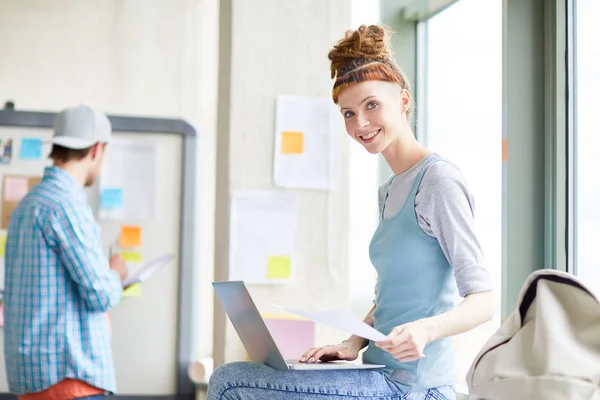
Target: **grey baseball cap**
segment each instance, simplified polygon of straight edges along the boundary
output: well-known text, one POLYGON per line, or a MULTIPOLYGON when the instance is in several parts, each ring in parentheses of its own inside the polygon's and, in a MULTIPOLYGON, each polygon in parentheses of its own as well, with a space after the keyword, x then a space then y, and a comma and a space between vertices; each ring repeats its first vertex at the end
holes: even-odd
POLYGON ((99 111, 84 105, 81 105, 67 108, 58 113, 54 120, 54 134, 52 138, 49 142, 58 145, 71 149, 84 149, 92 146, 97 143, 108 143, 111 137, 112 127, 110 122, 106 115, 99 111))

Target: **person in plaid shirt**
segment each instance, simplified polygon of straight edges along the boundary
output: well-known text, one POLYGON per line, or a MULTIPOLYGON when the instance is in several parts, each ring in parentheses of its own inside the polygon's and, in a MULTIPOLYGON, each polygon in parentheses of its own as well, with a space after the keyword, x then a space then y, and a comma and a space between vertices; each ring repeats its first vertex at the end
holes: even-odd
POLYGON ((65 109, 55 117, 51 156, 53 165, 45 169, 42 180, 19 203, 12 215, 8 227, 5 258, 4 327, 4 352, 9 388, 21 400, 102 399, 106 393, 114 393, 116 389, 115 375, 111 351, 109 318, 107 312, 119 302, 123 290, 122 281, 127 274, 127 265, 118 255, 108 260, 103 253, 99 229, 85 195, 84 188, 93 184, 100 172, 106 146, 110 139, 112 129, 109 119, 103 114, 87 106, 78 106, 65 109))

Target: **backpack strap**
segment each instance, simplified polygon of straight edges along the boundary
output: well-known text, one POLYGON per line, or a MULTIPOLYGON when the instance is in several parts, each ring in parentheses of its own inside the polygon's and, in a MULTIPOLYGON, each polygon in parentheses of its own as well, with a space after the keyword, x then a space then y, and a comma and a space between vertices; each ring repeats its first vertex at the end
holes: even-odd
POLYGON ((583 291, 588 294, 597 301, 596 297, 590 291, 571 276, 564 276, 553 273, 545 272, 540 272, 529 284, 529 285, 522 297, 521 303, 519 307, 519 312, 521 320, 521 324, 523 325, 526 315, 537 294, 537 285, 540 280, 547 280, 572 286, 583 291))

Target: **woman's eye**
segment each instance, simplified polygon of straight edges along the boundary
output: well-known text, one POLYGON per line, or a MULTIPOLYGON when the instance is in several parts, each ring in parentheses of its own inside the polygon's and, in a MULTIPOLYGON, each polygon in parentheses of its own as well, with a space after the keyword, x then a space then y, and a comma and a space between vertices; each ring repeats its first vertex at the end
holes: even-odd
POLYGON ((368 109, 373 109, 377 107, 377 103, 373 101, 372 101, 368 103, 367 106, 368 109))
POLYGON ((346 118, 350 118, 355 115, 354 114, 352 111, 351 111, 347 111, 344 113, 344 117, 346 118))

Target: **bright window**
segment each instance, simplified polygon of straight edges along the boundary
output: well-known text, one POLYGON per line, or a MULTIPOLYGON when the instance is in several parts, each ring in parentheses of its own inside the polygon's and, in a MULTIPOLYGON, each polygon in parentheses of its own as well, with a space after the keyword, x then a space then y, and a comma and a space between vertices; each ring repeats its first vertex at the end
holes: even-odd
POLYGON ((418 135, 427 146, 452 162, 461 169, 475 198, 476 227, 486 258, 486 263, 496 283, 498 308, 495 320, 468 333, 455 338, 457 380, 459 389, 464 389, 461 385, 474 358, 484 344, 500 325, 502 205, 502 7, 502 1, 461 0, 427 22, 426 65, 419 65, 419 71, 425 72, 426 88, 421 90, 423 98, 418 109, 418 135))
MULTIPOLYGON (((348 137, 344 132, 345 140, 349 140, 348 173, 350 178, 348 182, 349 190, 349 242, 348 251, 349 273, 349 296, 350 308, 357 316, 364 317, 372 307, 376 277, 376 272, 371 263, 369 257, 368 250, 371 237, 377 226, 378 220, 378 204, 377 200, 378 180, 378 167, 377 158, 366 151, 363 146, 348 137)), ((378 0, 352 0, 352 11, 351 15, 352 29, 356 29, 363 24, 367 25, 379 23, 380 6, 378 0)))
POLYGON ((600 26, 597 19, 600 14, 600 0, 577 0, 575 10, 576 23, 575 27, 576 53, 575 61, 576 89, 575 95, 576 105, 576 136, 575 147, 576 155, 574 159, 576 179, 575 205, 576 211, 575 224, 576 240, 574 244, 575 248, 577 273, 584 283, 600 296, 600 263, 596 252, 598 247, 598 232, 600 232, 600 182, 597 172, 600 168, 600 159, 597 152, 600 147, 600 121, 597 114, 597 101, 600 90, 600 47, 597 40, 600 36, 600 26))

